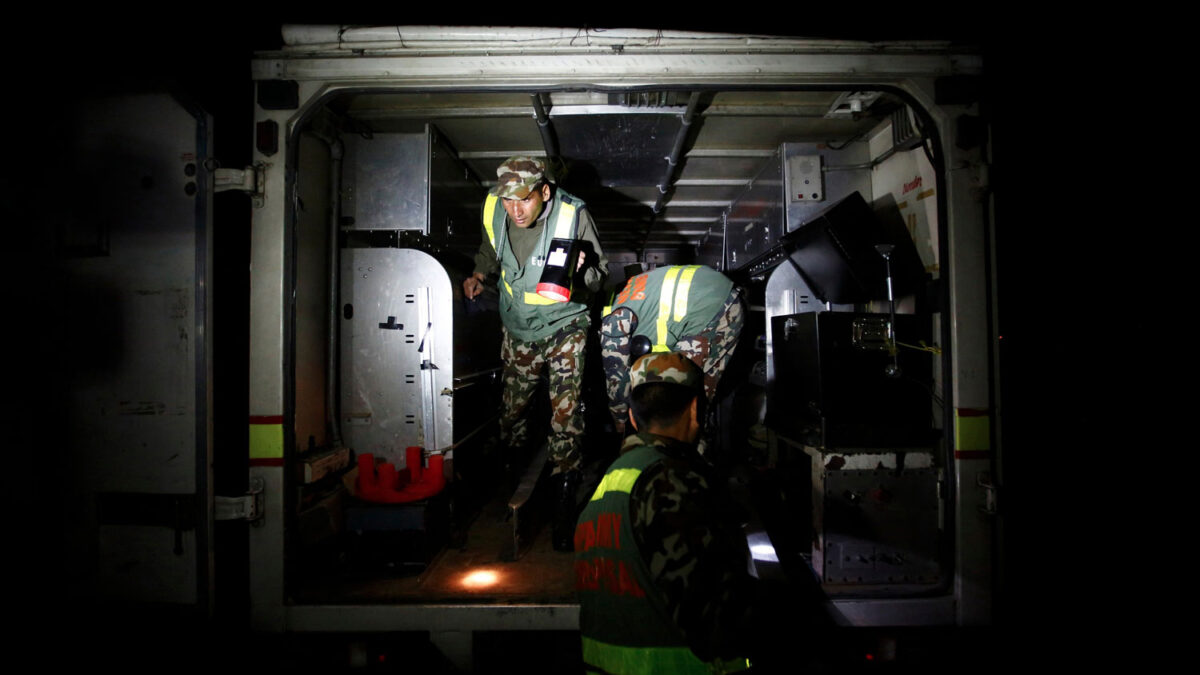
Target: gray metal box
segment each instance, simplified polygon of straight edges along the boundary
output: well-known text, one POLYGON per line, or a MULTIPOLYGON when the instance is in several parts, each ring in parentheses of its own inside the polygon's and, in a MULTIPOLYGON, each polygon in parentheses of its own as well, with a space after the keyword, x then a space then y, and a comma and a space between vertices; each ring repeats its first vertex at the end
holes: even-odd
POLYGON ((402 133, 380 133, 365 137, 346 137, 346 155, 343 176, 344 203, 342 228, 350 230, 398 230, 419 233, 468 255, 473 253, 480 240, 480 208, 486 193, 476 177, 433 125, 425 124, 418 131, 402 133))

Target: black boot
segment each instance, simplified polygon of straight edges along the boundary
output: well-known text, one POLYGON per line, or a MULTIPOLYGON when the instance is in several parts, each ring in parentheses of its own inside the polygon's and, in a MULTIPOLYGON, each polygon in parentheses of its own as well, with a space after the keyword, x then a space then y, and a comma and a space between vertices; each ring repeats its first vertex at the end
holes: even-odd
POLYGON ((577 515, 576 510, 576 495, 581 479, 581 472, 577 470, 572 470, 554 476, 553 486, 555 503, 554 507, 552 543, 555 550, 561 552, 573 552, 573 539, 577 515))

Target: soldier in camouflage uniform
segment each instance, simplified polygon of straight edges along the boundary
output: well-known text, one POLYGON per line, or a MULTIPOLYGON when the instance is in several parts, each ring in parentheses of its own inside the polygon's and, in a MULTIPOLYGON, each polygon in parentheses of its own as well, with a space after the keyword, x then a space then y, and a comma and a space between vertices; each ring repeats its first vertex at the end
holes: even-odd
POLYGON ((739 290, 724 274, 705 266, 663 266, 630 278, 605 314, 601 330, 601 348, 610 408, 619 431, 623 432, 629 403, 629 354, 637 337, 647 341, 654 352, 676 351, 685 354, 704 372, 704 389, 708 403, 713 403, 720 377, 735 349, 744 323, 743 308, 739 290))
POLYGON ((739 524, 731 515, 737 511, 714 472, 695 450, 704 406, 703 374, 687 355, 680 353, 652 353, 637 359, 630 372, 635 435, 629 436, 581 515, 575 533, 575 570, 584 661, 590 673, 730 672, 746 668, 756 582, 747 572, 749 555, 739 524))
POLYGON ((510 462, 530 441, 525 410, 544 368, 548 369, 552 416, 548 451, 555 483, 556 503, 554 543, 556 549, 570 551, 575 491, 580 481, 583 417, 579 406, 590 296, 602 286, 608 264, 597 238, 595 225, 584 203, 550 182, 542 160, 516 155, 497 167, 497 184, 485 200, 482 215, 484 233, 473 274, 462 283, 465 297, 472 301, 487 284, 496 283, 504 332, 501 355, 504 362, 501 436, 510 453, 510 462), (551 253, 552 239, 577 239, 590 244, 593 253, 578 255, 568 302, 540 296, 537 286, 551 253))

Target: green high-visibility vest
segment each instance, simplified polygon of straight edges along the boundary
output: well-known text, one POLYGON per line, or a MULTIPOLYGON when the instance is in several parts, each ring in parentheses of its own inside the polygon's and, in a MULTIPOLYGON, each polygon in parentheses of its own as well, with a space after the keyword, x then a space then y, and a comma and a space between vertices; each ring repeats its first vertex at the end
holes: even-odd
POLYGON ((584 202, 559 188, 554 195, 543 231, 537 245, 523 265, 518 262, 508 242, 507 214, 504 209, 502 199, 490 193, 484 203, 482 215, 485 231, 497 254, 500 268, 500 313, 505 328, 518 339, 529 341, 547 337, 564 325, 570 319, 582 314, 586 315, 588 294, 572 292, 572 301, 561 302, 538 295, 536 291, 550 247, 551 240, 555 238, 574 239, 579 237, 579 211, 586 206, 584 202))
POLYGON ((626 452, 612 464, 580 516, 575 535, 576 560, 575 565, 576 587, 581 602, 580 623, 584 665, 614 675, 661 673, 705 674, 734 672, 750 667, 746 659, 703 661, 690 649, 673 621, 638 549, 630 521, 630 494, 642 473, 665 457, 657 447, 649 445, 626 452))
POLYGON ((605 314, 624 306, 634 311, 639 320, 633 335, 648 336, 655 352, 671 351, 678 340, 682 337, 699 333, 718 315, 734 285, 732 281, 716 270, 702 265, 660 267, 631 278, 613 300, 611 306, 605 308, 605 314))

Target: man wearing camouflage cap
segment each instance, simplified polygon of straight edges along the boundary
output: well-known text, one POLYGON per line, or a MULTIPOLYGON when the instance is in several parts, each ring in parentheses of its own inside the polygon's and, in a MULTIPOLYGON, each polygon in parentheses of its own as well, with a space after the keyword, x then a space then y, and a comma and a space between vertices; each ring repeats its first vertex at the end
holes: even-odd
POLYGON ((723 488, 724 482, 695 450, 705 403, 703 373, 686 355, 675 351, 643 355, 630 369, 632 422, 638 433, 625 439, 620 456, 609 468, 580 517, 575 533, 575 577, 580 600, 580 622, 584 661, 589 670, 615 674, 735 672, 749 666, 746 656, 756 582, 747 572, 749 553, 739 525, 730 515, 737 511, 723 488))
POLYGON ((618 428, 622 432, 629 404, 629 358, 637 340, 643 341, 643 348, 658 352, 677 351, 685 354, 703 370, 705 394, 708 404, 714 401, 719 380, 735 349, 744 323, 743 308, 739 290, 732 281, 716 270, 702 265, 670 265, 632 276, 605 312, 601 329, 601 345, 610 409, 618 428))
POLYGON ((482 214, 484 237, 475 259, 474 273, 463 282, 464 295, 472 301, 487 284, 496 283, 504 333, 501 349, 504 366, 501 420, 501 437, 513 461, 530 441, 525 409, 539 381, 542 368, 548 368, 552 418, 548 449, 553 468, 555 496, 554 545, 557 550, 570 551, 575 497, 580 480, 582 420, 579 404, 587 331, 590 324, 588 309, 590 294, 600 289, 607 271, 607 262, 597 238, 595 225, 584 202, 551 183, 540 159, 515 155, 497 167, 497 184, 485 201, 482 214), (567 302, 550 299, 537 294, 537 286, 550 252, 551 239, 580 239, 594 251, 591 255, 580 252, 575 265, 574 287, 567 302))

